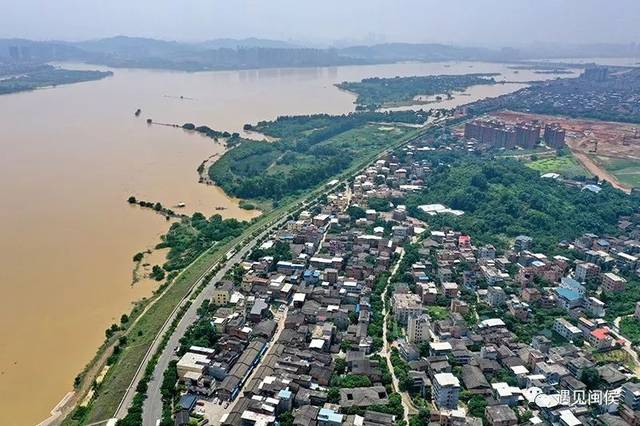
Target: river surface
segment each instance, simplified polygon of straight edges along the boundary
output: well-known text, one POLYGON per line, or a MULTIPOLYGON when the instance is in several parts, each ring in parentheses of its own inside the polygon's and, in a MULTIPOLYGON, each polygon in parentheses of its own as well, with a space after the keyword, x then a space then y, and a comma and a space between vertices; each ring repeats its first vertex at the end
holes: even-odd
MULTIPOLYGON (((225 217, 250 218, 257 213, 244 211, 218 188, 198 183, 197 166, 204 160, 225 150, 220 144, 198 135, 169 127, 146 124, 146 117, 159 122, 205 124, 217 130, 241 131, 243 124, 290 114, 353 112, 354 95, 334 88, 334 83, 371 77, 502 72, 506 81, 524 81, 555 77, 521 70, 517 73, 501 64, 469 63, 409 63, 391 65, 189 73, 162 71, 115 69, 113 78, 0 97, 0 343, 0 425, 32 425, 47 417, 51 409, 72 387, 73 378, 92 357, 104 338, 104 329, 131 309, 132 302, 151 295, 155 285, 147 279, 132 285, 133 254, 154 246, 169 226, 161 216, 125 203, 130 195, 171 206, 184 201, 186 212, 220 213, 225 217), (141 117, 133 117, 135 109, 142 108, 141 117)), ((523 86, 519 84, 474 87, 441 105, 451 107, 487 96, 495 96, 523 86)), ((78 64, 77 68, 94 69, 101 67, 78 64)), ((426 108, 441 106, 436 103, 422 107, 426 108)))

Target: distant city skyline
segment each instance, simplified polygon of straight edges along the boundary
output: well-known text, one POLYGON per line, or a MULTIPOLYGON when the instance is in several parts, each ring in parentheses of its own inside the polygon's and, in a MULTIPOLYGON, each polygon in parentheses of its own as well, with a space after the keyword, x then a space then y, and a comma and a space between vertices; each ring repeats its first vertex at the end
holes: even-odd
POLYGON ((439 43, 495 47, 528 45, 534 43, 557 43, 578 44, 601 43, 627 43, 640 41, 640 29, 635 20, 640 14, 640 3, 632 0, 618 0, 604 4, 596 0, 529 0, 515 1, 493 0, 454 0, 445 2, 430 0, 398 0, 392 3, 380 0, 327 0, 317 3, 282 0, 261 1, 251 0, 220 1, 216 0, 186 0, 179 3, 166 0, 138 0, 134 2, 122 0, 55 0, 0 0, 0 37, 75 41, 121 35, 183 41, 200 41, 219 38, 242 38, 251 37, 275 39, 317 46, 394 42, 439 43))

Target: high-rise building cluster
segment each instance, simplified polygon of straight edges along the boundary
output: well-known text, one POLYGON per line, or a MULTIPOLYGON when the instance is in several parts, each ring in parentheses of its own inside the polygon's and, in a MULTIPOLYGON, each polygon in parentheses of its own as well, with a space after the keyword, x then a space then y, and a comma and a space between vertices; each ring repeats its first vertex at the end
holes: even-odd
POLYGON ((566 133, 564 129, 557 123, 549 123, 545 125, 544 132, 544 140, 546 145, 552 147, 556 148, 561 147, 565 145, 565 141, 566 133))
MULTIPOLYGON (((466 139, 474 139, 481 143, 490 145, 494 147, 511 149, 517 146, 525 148, 532 148, 536 146, 540 140, 542 131, 542 123, 537 120, 530 122, 520 122, 514 125, 508 124, 496 119, 489 120, 475 120, 465 124, 464 135, 466 139)), ((544 125, 544 140, 547 145, 556 148, 564 145, 565 139, 565 131, 556 123, 544 125)))
POLYGON ((600 66, 591 66, 586 68, 581 76, 584 79, 598 82, 602 82, 606 80, 608 76, 608 67, 600 66))

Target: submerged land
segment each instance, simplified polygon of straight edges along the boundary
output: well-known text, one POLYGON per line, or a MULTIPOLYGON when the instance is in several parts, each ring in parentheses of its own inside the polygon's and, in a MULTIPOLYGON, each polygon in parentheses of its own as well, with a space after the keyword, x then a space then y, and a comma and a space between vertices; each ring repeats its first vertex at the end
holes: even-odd
MULTIPOLYGON (((245 138, 262 139, 257 132, 242 132, 245 123, 256 125, 266 117, 314 115, 321 110, 335 117, 353 111, 353 96, 332 86, 339 81, 356 81, 375 75, 386 76, 440 73, 456 65, 412 63, 382 66, 277 70, 258 72, 217 72, 178 74, 170 72, 118 69, 109 80, 68 85, 55 90, 37 90, 0 98, 0 106, 5 113, 4 132, 10 142, 2 157, 3 193, 8 194, 17 208, 4 211, 2 251, 6 262, 3 272, 14 285, 5 289, 6 301, 31 297, 30 305, 3 304, 1 330, 13 344, 0 354, 1 371, 0 388, 11 397, 0 418, 12 419, 18 413, 26 425, 42 420, 67 392, 74 391, 68 404, 90 402, 84 396, 96 377, 111 390, 109 371, 128 384, 140 362, 114 363, 107 371, 102 368, 125 328, 137 335, 141 330, 146 338, 131 336, 118 356, 144 356, 164 322, 189 286, 176 276, 170 285, 154 292, 164 282, 148 276, 164 265, 167 248, 146 255, 139 264, 132 258, 155 248, 170 226, 164 215, 155 212, 156 202, 182 216, 202 212, 208 220, 214 215, 247 221, 274 208, 272 199, 243 201, 227 196, 219 186, 198 184, 201 161, 208 158, 218 159, 225 150, 225 130, 245 138), (23 334, 46 342, 51 351, 47 365, 35 362, 27 373, 14 361, 36 358, 23 334), (221 131, 223 137, 217 141, 193 131, 145 123, 149 117, 153 123, 192 123, 221 131), (97 372, 93 362, 80 378, 87 378, 75 389, 72 382, 105 339, 105 330, 115 324, 117 330, 98 355, 97 372), (67 250, 49 250, 37 267, 24 274, 24 262, 34 250, 55 246, 65 240, 67 250), (23 174, 22 165, 27 163, 48 175, 46 186, 34 173, 23 174), (40 206, 27 201, 39 198, 49 206, 48 220, 42 223, 40 206), (20 117, 30 114, 40 117, 39 126, 23 126, 20 117), (42 316, 60 318, 44 330, 39 326, 42 316), (127 204, 129 196, 152 204, 152 208, 127 204), (63 334, 78 343, 70 346, 54 338, 63 334), (264 102, 253 102, 253 89, 261 91, 264 102), (50 386, 36 386, 46 370, 50 386), (165 300, 162 308, 150 308, 159 299, 165 300), (124 313, 132 320, 124 324, 119 323, 124 313), (146 311, 145 320, 135 321, 139 313, 146 311), (141 300, 133 314, 131 301, 141 300), (31 318, 15 324, 10 318, 31 318), (116 365, 128 366, 123 374, 116 365), (11 241, 22 241, 18 249, 11 241), (41 288, 43 280, 52 284, 41 288), (65 309, 73 301, 74 310, 65 309), (24 228, 26 222, 38 225, 24 228), (175 207, 183 201, 185 208, 175 207), (72 226, 77 232, 66 232, 72 226)), ((207 268, 212 259, 225 257, 228 245, 217 245, 214 257, 205 255, 200 259, 207 268)), ((505 69, 504 65, 476 63, 474 67, 481 72, 498 72, 505 69)), ((112 416, 116 404, 106 403, 104 412, 112 416)), ((503 87, 486 86, 489 93, 502 93, 503 87)), ((394 126, 380 122, 380 133, 394 126)), ((66 68, 81 69, 86 65, 70 64, 66 68)), ((174 271, 163 271, 166 281, 174 271)), ((276 203, 283 206, 287 201, 285 196, 276 203)), ((118 401, 118 390, 109 393, 118 401)), ((415 125, 401 125, 409 130, 415 125)))
MULTIPOLYGON (((116 413, 121 425, 172 424, 178 419, 236 425, 247 419, 273 425, 329 418, 341 424, 374 421, 383 424, 420 425, 435 421, 458 421, 473 425, 505 418, 514 424, 560 416, 573 424, 604 419, 606 425, 634 418, 636 407, 625 397, 637 391, 639 321, 637 311, 640 199, 635 191, 623 192, 589 169, 582 156, 635 155, 622 123, 604 123, 595 119, 606 103, 607 119, 637 123, 631 100, 620 100, 618 90, 635 93, 637 69, 619 69, 596 82, 586 73, 578 79, 552 81, 454 110, 290 116, 244 125, 245 130, 270 136, 270 142, 239 139, 208 170, 209 177, 228 193, 268 207, 266 216, 232 233, 239 237, 204 253, 219 253, 189 299, 159 333, 160 342, 143 362, 145 371, 133 376, 134 390, 126 390, 116 413), (593 393, 617 390, 621 404, 602 400, 568 404, 553 398, 568 385, 593 393), (515 135, 510 146, 497 136, 473 137, 465 130, 469 124, 537 134, 535 139, 515 135), (598 139, 598 151, 579 151, 584 138, 598 139), (612 135, 609 139, 587 130, 599 126, 612 135), (527 393, 533 379, 542 386, 536 394, 527 393), (191 368, 195 358, 201 367, 191 368)), ((113 383, 130 375, 122 374, 132 353, 125 344, 122 354, 86 409, 76 411, 66 423, 80 424, 100 420, 114 407, 113 383)), ((196 214, 181 221, 163 241, 177 253, 193 246, 212 224, 196 214)), ((405 86, 415 84, 416 77, 399 78, 394 95, 381 93, 375 102, 397 95, 406 99, 405 86)), ((619 162, 609 168, 628 169, 631 165, 619 162)), ((219 131, 200 131, 218 137, 219 131)))
MULTIPOLYGON (((88 424, 117 416, 123 425, 174 424, 176 418, 236 425, 243 416, 270 422, 319 417, 321 413, 344 422, 374 419, 392 424, 419 424, 448 416, 453 408, 460 409, 468 418, 487 419, 494 415, 464 379, 481 367, 483 348, 531 352, 548 338, 552 349, 595 364, 587 375, 572 375, 591 390, 604 390, 612 368, 626 376, 615 383, 628 386, 637 366, 634 346, 638 334, 634 312, 635 268, 626 263, 633 254, 638 198, 612 188, 581 159, 584 155, 615 176, 627 176, 625 189, 631 193, 635 168, 633 148, 623 148, 623 158, 615 158, 614 142, 600 144, 598 153, 579 147, 571 119, 561 120, 559 113, 594 124, 600 119, 638 123, 635 109, 636 69, 612 68, 604 80, 566 79, 537 84, 512 94, 460 108, 381 112, 380 107, 423 104, 476 85, 494 85, 493 72, 457 75, 354 78, 338 85, 357 94, 357 113, 286 115, 261 122, 259 114, 220 131, 204 117, 167 117, 166 122, 183 119, 185 134, 197 133, 208 138, 207 144, 226 143, 226 151, 197 170, 249 210, 260 208, 262 217, 243 221, 215 212, 168 215, 175 221, 154 247, 167 253, 166 258, 148 265, 149 275, 162 284, 151 298, 113 321, 106 331, 98 357, 73 383, 82 403, 64 421, 69 425, 88 424), (534 147, 496 147, 463 137, 459 129, 471 120, 494 118, 507 121, 511 113, 519 120, 557 121, 570 132, 566 146, 550 147, 538 139, 534 147), (260 384, 268 382, 299 400, 295 408, 274 411, 273 417, 252 402, 250 396, 267 397, 260 384), (567 277, 586 287, 580 304, 567 309, 557 297, 567 277), (184 360, 206 351, 204 362, 223 366, 225 378, 209 366, 197 377, 183 374, 184 360), (584 316, 603 339, 567 334, 568 327, 584 316), (593 233, 608 243, 606 251, 614 262, 587 257, 596 242, 584 242, 593 233), (455 404, 442 401, 433 385, 440 379, 461 392, 455 404), (403 300, 411 304, 425 334, 419 340, 403 313, 403 300), (580 282, 584 262, 599 266, 598 273, 580 282), (431 362, 448 362, 453 378, 431 369, 431 362), (611 291, 608 272, 627 283, 611 291), (523 287, 536 288, 541 298, 530 298, 523 287), (184 407, 181 400, 184 395, 199 406, 184 407), (366 403, 350 404, 354 396, 370 398, 366 403), (472 364, 474 371, 460 370, 460 364, 472 364), (537 277, 522 285, 524 273, 537 277), (508 310, 502 324, 494 320, 508 310), (499 334, 501 346, 491 339, 499 334)), ((75 60, 90 51, 95 64, 193 70, 388 62, 389 47, 317 52, 290 46, 198 47, 216 51, 205 63, 192 63, 188 56, 166 62, 167 52, 142 58, 111 48, 107 42, 56 50, 75 60)), ((514 387, 521 377, 498 358, 495 371, 480 370, 487 382, 514 387)), ((51 68, 25 70, 23 85, 52 86, 51 68)), ((509 408, 516 418, 546 418, 546 410, 518 402, 509 408)), ((152 210, 174 209, 177 198, 156 208, 161 196, 147 197, 152 210)), ((58 81, 84 81, 82 75, 59 70, 58 81)), ((426 47, 411 47, 403 58, 416 58, 426 47)), ((547 73, 562 68, 518 70, 547 73)), ((180 94, 165 94, 166 99, 186 99, 180 94)), ((458 51, 461 59, 479 52, 458 51)), ((502 403, 498 413, 512 416, 502 403)), ((546 350, 543 363, 555 361, 546 350)), ((141 262, 135 251, 126 257, 141 262)))
POLYGON ((359 109, 375 110, 381 108, 432 103, 445 97, 451 98, 453 92, 460 92, 472 86, 496 84, 494 77, 500 74, 492 73, 477 73, 475 74, 426 76, 422 77, 394 78, 373 78, 365 79, 359 82, 343 82, 336 86, 340 88, 357 94, 356 104, 359 109))
POLYGON ((44 88, 89 81, 97 80, 112 76, 112 72, 106 71, 70 70, 43 64, 4 64, 0 62, 0 95, 34 90, 44 88))

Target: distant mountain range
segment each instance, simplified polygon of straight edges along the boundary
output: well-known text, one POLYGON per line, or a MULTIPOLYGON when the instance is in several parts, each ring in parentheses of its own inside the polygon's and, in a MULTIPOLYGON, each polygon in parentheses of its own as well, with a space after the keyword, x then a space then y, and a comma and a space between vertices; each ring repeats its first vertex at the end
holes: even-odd
POLYGON ((559 46, 539 45, 518 49, 508 48, 496 49, 430 44, 391 43, 363 46, 318 49, 305 47, 282 41, 255 38, 239 39, 219 39, 195 43, 180 42, 121 36, 109 38, 77 42, 55 41, 36 41, 21 39, 0 39, 0 62, 31 62, 76 61, 116 67, 153 68, 193 71, 224 69, 242 69, 276 67, 332 66, 341 65, 386 63, 402 61, 443 61, 466 60, 491 61, 511 61, 529 59, 606 56, 640 56, 640 48, 637 44, 621 45, 559 46))
POLYGON ((0 39, 0 61, 28 62, 76 61, 116 67, 153 68, 192 71, 223 69, 243 69, 272 67, 340 65, 362 63, 363 61, 342 56, 333 50, 302 48, 287 42, 254 38, 240 39, 220 39, 196 43, 190 43, 121 36, 110 38, 77 42, 53 41, 36 41, 21 39, 0 39))

